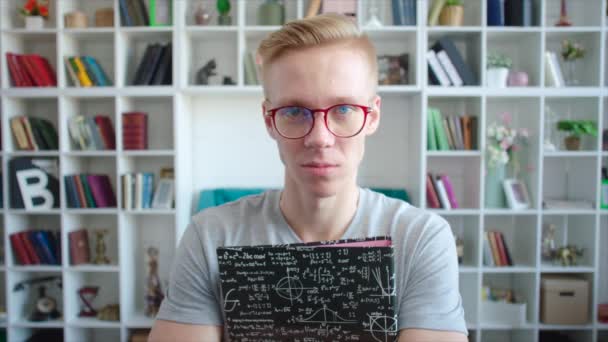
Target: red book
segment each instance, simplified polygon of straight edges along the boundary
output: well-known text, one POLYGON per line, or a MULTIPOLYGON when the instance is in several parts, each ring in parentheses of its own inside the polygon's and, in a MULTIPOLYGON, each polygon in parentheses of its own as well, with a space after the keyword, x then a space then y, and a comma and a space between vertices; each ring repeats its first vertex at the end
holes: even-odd
POLYGON ((86 229, 80 229, 75 231, 68 233, 70 256, 71 264, 74 265, 89 263, 90 261, 89 245, 88 238, 88 234, 86 229))
POLYGON ((57 86, 56 74, 52 66, 49 62, 47 58, 42 57, 38 55, 36 55, 39 59, 43 67, 43 70, 46 72, 50 87, 51 86, 57 86))
POLYGON ((502 233, 498 231, 493 232, 493 233, 497 248, 500 259, 500 265, 503 266, 509 266, 506 256, 502 239, 501 237, 502 233))
POLYGON ((14 233, 9 236, 11 243, 11 247, 12 247, 17 264, 24 265, 29 264, 31 263, 28 256, 22 241, 18 235, 17 234, 19 233, 14 233))
POLYGON ((9 69, 10 75, 14 86, 16 87, 20 87, 25 86, 24 80, 18 70, 18 65, 14 57, 14 54, 6 52, 6 56, 7 64, 9 69))
POLYGON ((24 55, 18 55, 17 58, 19 62, 28 75, 32 81, 32 85, 40 87, 40 86, 44 86, 44 82, 41 77, 39 72, 36 67, 28 56, 24 55))
POLYGON ((43 86, 52 86, 52 81, 46 66, 41 56, 34 54, 30 54, 25 56, 33 67, 34 67, 42 85, 43 86))
POLYGON ((91 189, 97 207, 116 207, 116 199, 110 183, 108 175, 87 175, 87 181, 91 189))
POLYGON ((147 132, 147 113, 141 112, 127 112, 122 115, 123 139, 123 149, 127 150, 130 149, 147 149, 147 139, 148 141, 147 132))
POLYGON ((94 119, 97 125, 105 145, 106 149, 111 150, 115 150, 115 133, 111 121, 109 117, 104 115, 95 115, 94 119))
POLYGON ((42 264, 41 260, 36 251, 36 248, 32 242, 29 238, 29 236, 30 232, 22 232, 18 233, 19 238, 21 239, 27 253, 32 264, 42 264))
POLYGON ((427 203, 430 208, 440 208, 440 204, 437 193, 435 189, 433 184, 432 175, 429 173, 427 174, 426 187, 427 203))
POLYGON ((78 194, 79 200, 81 204, 81 208, 87 208, 88 206, 86 198, 84 191, 84 188, 81 181, 80 177, 77 175, 72 175, 71 177, 73 178, 78 194))
POLYGON ((501 240, 504 251, 507 264, 507 265, 514 266, 513 261, 509 251, 509 249, 507 245, 506 240, 504 237, 504 235, 501 231, 500 234, 500 240, 501 240))

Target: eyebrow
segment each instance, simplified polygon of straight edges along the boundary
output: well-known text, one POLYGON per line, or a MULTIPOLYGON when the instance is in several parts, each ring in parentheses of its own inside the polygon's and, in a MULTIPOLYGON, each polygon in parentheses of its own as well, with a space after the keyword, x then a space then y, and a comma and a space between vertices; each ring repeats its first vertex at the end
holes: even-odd
MULTIPOLYGON (((290 105, 297 106, 307 107, 312 108, 305 103, 307 102, 300 99, 288 99, 290 98, 283 100, 279 101, 281 107, 282 106, 292 106, 290 105)), ((334 97, 328 102, 332 104, 331 105, 343 103, 348 104, 359 104, 353 98, 345 97, 334 97)))

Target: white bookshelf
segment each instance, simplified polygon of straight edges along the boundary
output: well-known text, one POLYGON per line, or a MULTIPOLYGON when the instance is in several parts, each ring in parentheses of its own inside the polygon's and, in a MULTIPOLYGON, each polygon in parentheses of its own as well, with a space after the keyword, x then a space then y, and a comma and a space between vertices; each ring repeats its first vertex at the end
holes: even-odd
MULTIPOLYGON (((195 26, 192 15, 199 0, 173 0, 173 25, 168 27, 121 27, 117 0, 55 0, 44 30, 26 31, 15 14, 17 0, 0 1, 0 52, 37 53, 47 57, 57 72, 58 88, 11 88, 6 60, 1 57, 2 169, 8 171, 8 161, 15 156, 45 156, 59 159, 61 208, 37 212, 9 208, 8 175, 3 173, 4 264, 0 268, 0 304, 7 308, 8 320, 0 325, 11 341, 22 341, 37 328, 63 329, 65 341, 128 341, 130 329, 151 327, 153 320, 143 315, 145 246, 160 246, 160 278, 165 287, 175 250, 202 189, 218 187, 280 187, 283 182, 283 169, 272 140, 267 137, 261 118, 262 87, 244 84, 243 55, 277 27, 257 26, 256 10, 261 0, 232 0, 233 26, 195 26), (120 124, 116 125, 117 151, 79 151, 71 149, 66 122, 72 115, 106 113, 118 124, 123 111, 138 110, 149 112, 150 151, 122 151, 120 124), (158 171, 165 166, 174 166, 176 178, 175 210, 121 210, 120 176, 125 172, 158 171), (61 266, 17 266, 7 237, 14 232, 36 227, 61 231, 63 249, 61 266), (67 209, 63 175, 91 171, 109 173, 119 204, 117 209, 67 209), (12 286, 21 279, 43 275, 60 275, 64 288, 54 293, 64 317, 56 322, 27 322, 27 292, 12 293, 12 286), (46 117, 56 125, 60 139, 59 151, 16 152, 9 124, 10 117, 24 114, 46 117), (147 42, 173 42, 173 84, 169 86, 129 86, 147 42), (69 265, 68 233, 80 227, 110 229, 107 248, 112 265, 69 265), (99 60, 114 82, 114 86, 83 89, 70 86, 62 60, 65 55, 90 54, 99 60), (108 322, 77 317, 80 303, 75 290, 84 285, 102 286, 94 306, 120 302, 120 322, 108 322), (64 29, 63 14, 73 9, 84 10, 91 22, 95 8, 114 7, 114 28, 64 29), (209 86, 195 85, 194 73, 212 57, 218 62, 218 76, 211 77, 209 86), (221 86, 222 76, 230 76, 238 85, 221 86)), ((597 303, 608 302, 608 210, 543 210, 542 197, 567 194, 599 203, 600 166, 608 164, 608 152, 601 151, 601 138, 585 141, 581 152, 543 152, 542 144, 545 132, 545 110, 548 106, 563 115, 597 120, 600 128, 608 128, 606 3, 602 0, 569 1, 569 14, 577 26, 562 29, 552 26, 559 14, 559 0, 535 0, 537 27, 486 27, 486 0, 465 0, 465 26, 452 28, 426 26, 427 0, 418 0, 418 25, 409 27, 391 26, 390 0, 380 2, 385 28, 366 30, 381 54, 409 52, 410 56, 409 85, 379 87, 383 114, 379 132, 368 139, 366 155, 358 178, 362 186, 406 188, 414 204, 425 208, 425 174, 430 171, 448 172, 462 209, 434 211, 448 220, 453 230, 464 238, 466 246, 460 273, 460 285, 471 341, 537 341, 542 330, 564 330, 577 341, 589 342, 608 339, 608 325, 597 322, 597 303), (503 110, 512 112, 515 127, 528 127, 532 133, 526 161, 534 166, 528 180, 534 206, 524 211, 484 208, 485 129, 503 110), (544 325, 539 322, 540 278, 545 273, 571 273, 585 276, 592 285, 589 323, 581 326, 544 325), (436 106, 446 113, 478 115, 479 150, 426 152, 426 108, 436 106), (425 51, 442 35, 451 36, 480 81, 479 86, 455 87, 427 86, 425 51), (581 87, 553 88, 545 86, 543 51, 554 48, 565 36, 582 40, 588 49, 581 87), (481 285, 490 283, 516 288, 527 301, 526 325, 514 327, 484 320, 481 314, 481 285), (566 268, 543 264, 539 255, 542 223, 548 221, 557 223, 564 240, 580 244, 587 249, 579 266, 566 268), (502 89, 486 88, 484 62, 488 51, 508 52, 517 67, 529 73, 531 86, 502 89), (504 232, 516 264, 512 268, 482 266, 482 232, 495 228, 504 232), (576 174, 565 186, 565 174, 576 174)), ((286 2, 286 19, 301 18, 309 0, 290 0, 286 2)), ((359 1, 359 23, 366 22, 368 0, 359 1)), ((208 7, 215 8, 215 1, 205 0, 208 7)))

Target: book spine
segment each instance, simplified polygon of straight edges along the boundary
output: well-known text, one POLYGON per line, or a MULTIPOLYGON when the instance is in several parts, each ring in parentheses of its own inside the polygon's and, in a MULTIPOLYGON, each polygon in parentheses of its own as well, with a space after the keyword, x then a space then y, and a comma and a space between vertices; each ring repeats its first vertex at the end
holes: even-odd
POLYGON ((451 83, 447 75, 440 64, 435 51, 431 50, 426 52, 426 57, 429 68, 430 73, 435 79, 434 83, 437 83, 437 85, 446 86, 450 86, 451 83))
POLYGON ((449 210, 452 209, 443 183, 440 177, 436 177, 435 180, 439 195, 439 198, 443 209, 449 210))
POLYGON ((427 205, 431 208, 439 208, 440 206, 437 194, 432 183, 432 176, 429 172, 429 174, 427 174, 426 187, 427 205))
POLYGON ((11 244, 15 261, 16 264, 23 265, 30 264, 30 262, 22 242, 20 238, 18 237, 17 233, 12 233, 9 237, 11 244))
POLYGON ((453 188, 452 184, 447 174, 442 174, 441 176, 441 180, 446 192, 450 205, 452 209, 455 209, 459 207, 458 204, 453 188))
POLYGON ((463 86, 463 81, 447 54, 444 50, 440 51, 436 52, 439 62, 447 74, 453 86, 463 86))

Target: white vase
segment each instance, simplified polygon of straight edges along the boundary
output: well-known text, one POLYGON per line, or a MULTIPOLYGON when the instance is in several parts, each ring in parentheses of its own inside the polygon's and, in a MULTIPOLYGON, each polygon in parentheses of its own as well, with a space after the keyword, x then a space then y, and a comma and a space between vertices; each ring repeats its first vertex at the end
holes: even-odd
POLYGON ((25 27, 26 29, 35 30, 43 29, 44 27, 44 18, 41 16, 26 16, 25 19, 25 27))
POLYGON ((486 74, 486 84, 488 87, 505 88, 507 85, 507 81, 509 72, 509 68, 488 68, 486 74))

